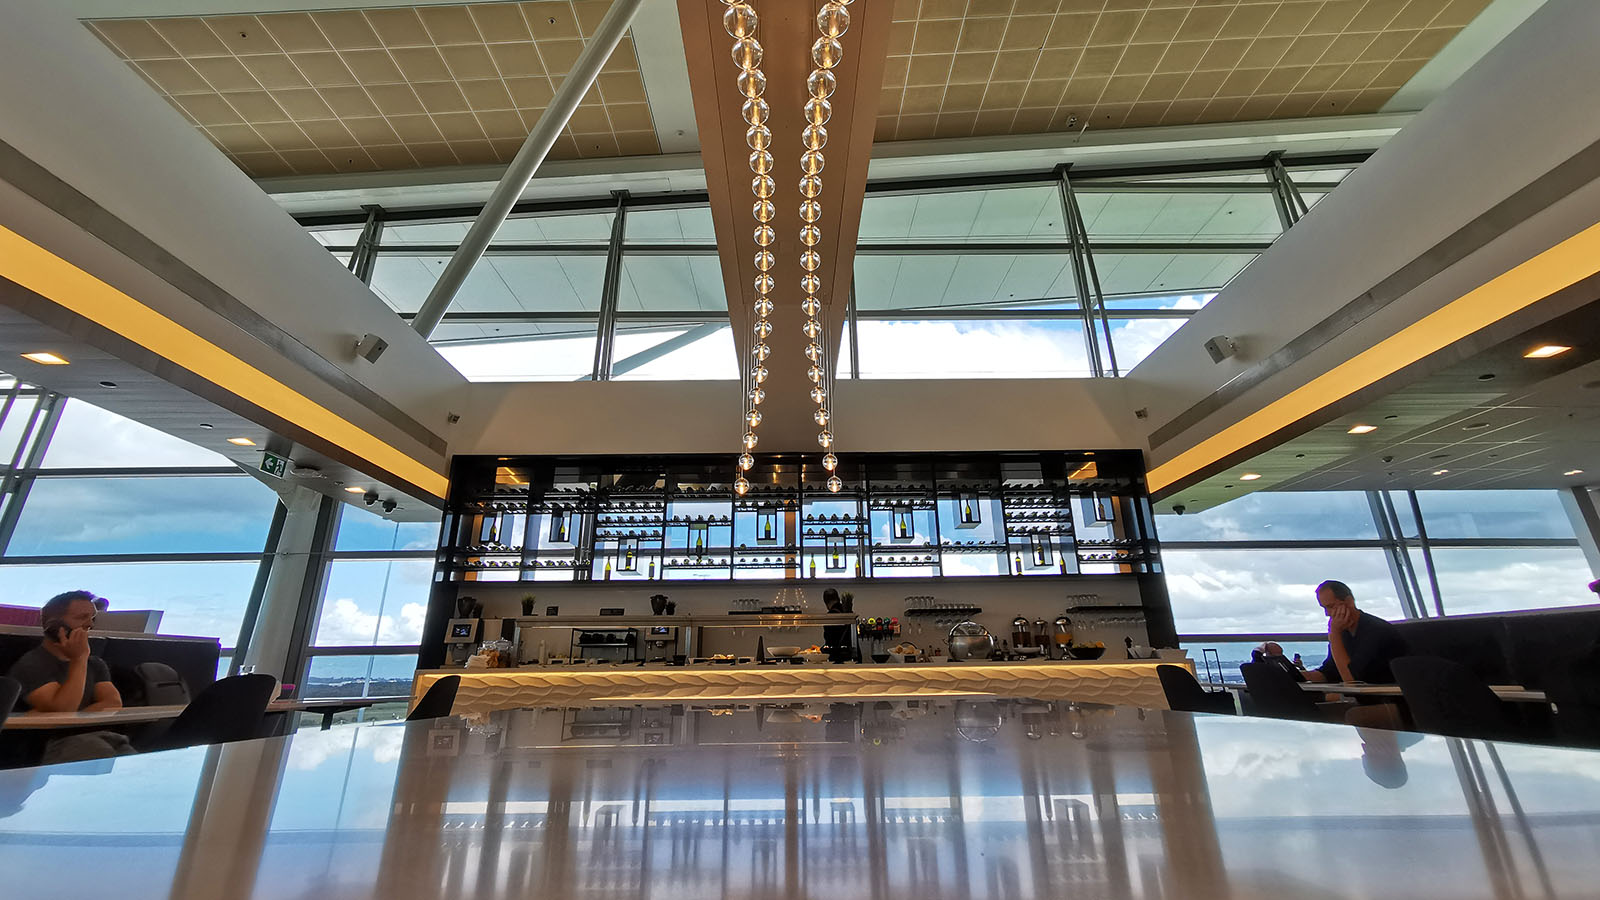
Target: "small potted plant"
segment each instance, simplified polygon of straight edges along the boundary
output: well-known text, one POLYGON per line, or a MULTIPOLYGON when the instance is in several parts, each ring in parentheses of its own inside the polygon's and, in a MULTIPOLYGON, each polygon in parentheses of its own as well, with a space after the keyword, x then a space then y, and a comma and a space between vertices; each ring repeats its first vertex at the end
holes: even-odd
POLYGON ((525 595, 521 600, 521 613, 523 617, 532 617, 534 614, 534 610, 536 599, 535 595, 530 593, 525 595))
POLYGON ((652 613, 659 616, 665 614, 668 606, 668 597, 663 594, 654 594, 650 598, 652 613))

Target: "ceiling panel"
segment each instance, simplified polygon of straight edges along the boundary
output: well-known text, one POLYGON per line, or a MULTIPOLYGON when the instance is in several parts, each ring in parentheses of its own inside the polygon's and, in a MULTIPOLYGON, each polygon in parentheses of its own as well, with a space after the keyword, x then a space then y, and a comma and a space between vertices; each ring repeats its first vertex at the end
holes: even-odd
POLYGON ((1488 4, 1487 0, 1005 0, 897 0, 876 139, 892 141, 1306 117, 1375 112, 1488 4))
MULTIPOLYGON (((93 20, 86 26, 247 173, 259 177, 510 162, 609 6, 604 0, 557 0, 533 3, 498 3, 178 18, 93 20)), ((612 157, 661 152, 630 34, 622 40, 549 154, 551 159, 612 157)))

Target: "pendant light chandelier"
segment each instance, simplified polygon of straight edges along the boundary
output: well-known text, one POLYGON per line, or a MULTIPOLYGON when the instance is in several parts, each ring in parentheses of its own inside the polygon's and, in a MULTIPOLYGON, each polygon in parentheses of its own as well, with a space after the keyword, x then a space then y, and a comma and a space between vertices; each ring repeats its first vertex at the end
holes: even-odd
MULTIPOLYGON (((821 196, 827 123, 832 113, 829 99, 836 87, 835 69, 844 58, 840 38, 849 28, 848 0, 833 0, 822 5, 816 20, 820 34, 810 49, 814 65, 807 80, 807 98, 802 109, 805 125, 801 134, 799 228, 802 307, 807 319, 801 329, 809 341, 804 351, 819 444, 825 451, 822 464, 829 473, 827 488, 834 493, 842 488, 831 428, 833 378, 830 365, 828 318, 820 298, 822 257, 817 248, 821 243, 821 196)), ((733 490, 743 496, 751 485, 744 473, 752 469, 757 442, 770 347, 774 256, 770 249, 776 239, 772 223, 775 218, 772 142, 769 105, 763 97, 767 80, 761 69, 763 50, 756 37, 759 18, 747 0, 725 0, 724 26, 734 41, 731 54, 739 69, 737 84, 744 101, 741 112, 747 127, 752 179, 756 279, 752 351, 748 370, 742 374, 746 426, 733 490)))

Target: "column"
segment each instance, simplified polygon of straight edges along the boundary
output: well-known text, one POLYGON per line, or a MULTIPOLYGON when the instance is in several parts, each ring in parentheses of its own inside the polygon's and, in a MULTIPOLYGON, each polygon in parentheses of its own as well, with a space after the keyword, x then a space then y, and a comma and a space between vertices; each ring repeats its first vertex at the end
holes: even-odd
POLYGON ((299 644, 310 637, 312 606, 317 602, 321 578, 322 547, 332 518, 332 501, 309 489, 293 485, 279 493, 287 512, 247 651, 241 663, 284 680, 294 681, 300 677, 298 661, 302 655, 299 644), (303 628, 306 636, 297 642, 296 636, 303 628))

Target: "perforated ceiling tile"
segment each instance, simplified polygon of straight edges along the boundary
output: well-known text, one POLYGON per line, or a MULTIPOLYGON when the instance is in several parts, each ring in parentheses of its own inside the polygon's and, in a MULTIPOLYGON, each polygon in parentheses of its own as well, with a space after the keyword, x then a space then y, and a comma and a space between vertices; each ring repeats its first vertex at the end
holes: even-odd
MULTIPOLYGON (((247 173, 257 177, 509 162, 604 14, 608 3, 589 0, 457 5, 232 16, 96 20, 85 24, 109 47, 247 173)), ((661 151, 630 35, 623 39, 550 153, 551 159, 652 154, 661 151)))
POLYGON ((896 0, 877 134, 880 141, 1032 133, 1089 127, 1099 129, 1373 113, 1486 6, 1490 0, 1205 0, 896 0))

